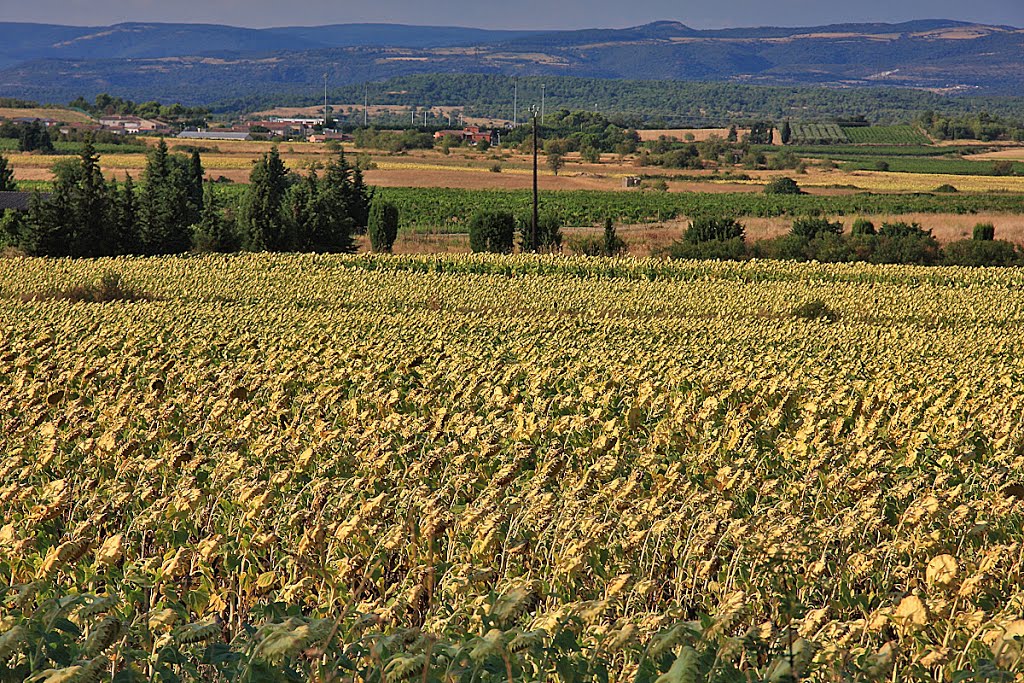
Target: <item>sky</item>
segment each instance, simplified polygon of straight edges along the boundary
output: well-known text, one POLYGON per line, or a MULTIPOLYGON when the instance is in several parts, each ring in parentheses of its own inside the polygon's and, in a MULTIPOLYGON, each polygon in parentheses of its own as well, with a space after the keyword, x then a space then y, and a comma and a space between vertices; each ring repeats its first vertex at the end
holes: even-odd
POLYGON ((800 26, 852 22, 894 22, 926 18, 955 19, 1024 27, 1024 0, 859 0, 855 3, 824 0, 554 0, 515 0, 504 4, 482 0, 373 0, 304 0, 295 3, 278 0, 30 0, 0 0, 0 20, 99 26, 128 21, 152 21, 226 24, 253 27, 369 22, 531 29, 633 26, 657 20, 676 20, 696 28, 744 26, 800 26))

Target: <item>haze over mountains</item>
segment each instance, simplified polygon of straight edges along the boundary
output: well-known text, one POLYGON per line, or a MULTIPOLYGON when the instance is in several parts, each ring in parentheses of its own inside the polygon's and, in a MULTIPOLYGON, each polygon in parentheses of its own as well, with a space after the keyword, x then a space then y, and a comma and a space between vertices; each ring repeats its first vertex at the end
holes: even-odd
POLYGON ((0 95, 60 102, 104 92, 127 98, 205 104, 262 92, 302 93, 322 83, 325 72, 334 87, 413 74, 444 73, 569 76, 609 79, 672 79, 780 85, 903 86, 956 94, 1017 95, 1024 84, 1024 30, 943 20, 930 20, 896 24, 850 24, 802 28, 746 28, 698 31, 678 22, 659 22, 633 28, 535 32, 371 24, 251 29, 217 25, 132 23, 106 27, 78 27, 0 22, 0 95))

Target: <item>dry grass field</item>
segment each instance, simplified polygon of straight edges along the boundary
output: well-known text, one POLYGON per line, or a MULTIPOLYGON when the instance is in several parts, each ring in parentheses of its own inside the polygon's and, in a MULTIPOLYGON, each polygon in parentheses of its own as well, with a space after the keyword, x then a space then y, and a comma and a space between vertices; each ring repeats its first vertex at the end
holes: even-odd
MULTIPOLYGON (((705 141, 714 136, 725 138, 728 136, 729 128, 690 128, 688 129, 661 129, 641 130, 637 131, 642 141, 652 141, 660 139, 662 137, 683 141, 705 141)), ((738 129, 737 133, 741 136, 749 131, 749 129, 738 129)))
POLYGON ((0 107, 0 120, 5 119, 13 119, 27 117, 45 119, 51 119, 67 123, 87 123, 93 120, 86 114, 73 110, 61 108, 48 108, 44 107, 32 108, 20 108, 0 107))

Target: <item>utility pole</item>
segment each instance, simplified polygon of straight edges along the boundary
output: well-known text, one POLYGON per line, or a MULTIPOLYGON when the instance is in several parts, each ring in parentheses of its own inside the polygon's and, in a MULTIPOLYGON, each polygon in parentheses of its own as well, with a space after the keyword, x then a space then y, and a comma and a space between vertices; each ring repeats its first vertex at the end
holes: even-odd
POLYGON ((541 111, 541 122, 543 123, 545 116, 545 99, 546 85, 542 83, 541 88, 542 92, 541 111))
POLYGON ((364 83, 364 128, 368 127, 368 85, 364 83))
POLYGON ((516 77, 514 80, 514 112, 513 125, 515 128, 518 124, 518 115, 517 117, 518 109, 518 80, 516 77))
POLYGON ((538 131, 537 108, 534 104, 531 109, 533 117, 533 207, 531 237, 531 246, 534 253, 538 251, 539 198, 538 191, 538 131))
POLYGON ((323 127, 326 131, 329 117, 328 110, 328 74, 324 72, 324 123, 323 127))

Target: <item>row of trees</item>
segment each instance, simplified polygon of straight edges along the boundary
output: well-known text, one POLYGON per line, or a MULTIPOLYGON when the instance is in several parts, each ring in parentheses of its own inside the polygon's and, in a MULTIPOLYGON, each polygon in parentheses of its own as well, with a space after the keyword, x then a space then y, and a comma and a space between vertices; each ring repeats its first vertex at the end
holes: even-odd
POLYGON ((157 101, 150 101, 139 103, 104 93, 100 93, 92 102, 80 97, 69 103, 70 107, 80 109, 96 116, 111 115, 138 116, 142 118, 158 118, 184 126, 191 125, 204 125, 211 112, 205 107, 187 107, 178 103, 165 105, 157 101))
POLYGON ((742 260, 753 258, 829 262, 866 262, 884 264, 984 266, 1024 266, 1024 250, 1014 243, 995 239, 995 227, 987 223, 975 227, 972 239, 953 242, 942 247, 931 232, 918 224, 898 221, 884 223, 878 227, 863 218, 855 220, 847 234, 842 223, 815 216, 795 218, 788 234, 750 244, 745 243, 745 227, 733 217, 701 217, 692 222, 681 241, 674 243, 668 250, 669 257, 681 259, 742 260))
MULTIPOLYGON (((0 242, 34 256, 93 257, 132 254, 156 255, 182 253, 193 249, 223 252, 240 250, 265 251, 350 252, 355 250, 353 235, 370 225, 373 192, 364 182, 360 171, 349 164, 341 152, 319 174, 316 169, 303 178, 288 171, 275 148, 261 157, 252 170, 249 185, 239 202, 226 205, 205 181, 200 152, 187 156, 171 154, 162 140, 149 155, 140 188, 129 175, 120 183, 104 179, 93 143, 86 142, 78 159, 61 161, 54 168, 55 179, 50 194, 36 193, 27 214, 8 212, 0 223, 0 242)), ((391 251, 398 225, 397 209, 383 203, 375 209, 371 240, 376 251, 391 251)), ((0 155, 0 189, 14 189, 13 177, 5 159, 0 155)))
POLYGON ((942 115, 931 110, 921 115, 919 122, 932 137, 942 140, 956 140, 960 139, 989 141, 1000 140, 1024 141, 1024 124, 982 112, 976 114, 942 115))
POLYGON ((28 123, 16 123, 8 121, 0 124, 0 138, 13 139, 18 140, 18 151, 32 152, 30 151, 52 152, 54 148, 52 139, 46 127, 39 121, 28 123))

